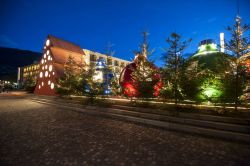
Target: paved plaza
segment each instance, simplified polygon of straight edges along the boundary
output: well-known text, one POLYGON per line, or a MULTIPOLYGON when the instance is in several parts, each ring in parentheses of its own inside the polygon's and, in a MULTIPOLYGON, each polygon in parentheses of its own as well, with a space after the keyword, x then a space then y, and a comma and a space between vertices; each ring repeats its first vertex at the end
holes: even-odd
POLYGON ((27 96, 20 96, 2 95, 0 98, 0 159, 1 165, 64 165, 126 165, 130 166, 143 165, 200 165, 242 165, 250 165, 250 145, 243 144, 211 138, 171 131, 109 118, 96 115, 95 116, 77 112, 65 108, 34 102, 27 96))

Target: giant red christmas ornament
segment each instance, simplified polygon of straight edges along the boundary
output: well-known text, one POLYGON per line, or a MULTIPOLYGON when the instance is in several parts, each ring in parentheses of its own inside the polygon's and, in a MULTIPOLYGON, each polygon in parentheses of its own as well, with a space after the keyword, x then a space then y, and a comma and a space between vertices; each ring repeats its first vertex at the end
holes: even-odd
MULTIPOLYGON (((120 84, 122 87, 123 92, 126 96, 131 97, 137 97, 139 95, 138 92, 138 91, 135 85, 135 80, 133 80, 132 75, 132 74, 136 68, 137 67, 137 63, 135 61, 139 59, 137 58, 135 58, 134 62, 131 63, 124 68, 121 73, 120 78, 120 84)), ((162 82, 160 76, 160 74, 155 74, 157 75, 153 76, 152 80, 157 80, 157 82, 154 87, 154 91, 153 95, 156 97, 159 96, 161 87, 162 87, 162 82)), ((158 68, 152 64, 151 68, 157 69, 158 71, 158 68)))

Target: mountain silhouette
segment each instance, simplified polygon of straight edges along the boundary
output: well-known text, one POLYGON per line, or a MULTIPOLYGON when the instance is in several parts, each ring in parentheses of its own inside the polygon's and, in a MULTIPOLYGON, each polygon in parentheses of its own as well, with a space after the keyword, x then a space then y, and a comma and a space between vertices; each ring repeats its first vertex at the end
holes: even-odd
POLYGON ((17 73, 18 67, 20 67, 32 64, 33 63, 37 63, 41 58, 42 54, 38 52, 28 51, 30 50, 24 50, 12 48, 0 47, 0 80, 5 80, 12 81, 16 82, 17 78, 17 73))

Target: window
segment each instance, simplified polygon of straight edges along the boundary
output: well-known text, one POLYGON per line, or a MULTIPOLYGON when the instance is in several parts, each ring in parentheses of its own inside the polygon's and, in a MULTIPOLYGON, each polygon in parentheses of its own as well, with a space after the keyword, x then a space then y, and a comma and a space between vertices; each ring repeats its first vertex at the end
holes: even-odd
POLYGON ((41 71, 40 73, 40 78, 42 78, 43 77, 43 73, 41 71))
POLYGON ((90 54, 90 61, 96 61, 97 60, 97 56, 93 54, 90 54))
POLYGON ((107 63, 108 65, 112 65, 112 59, 111 58, 107 58, 107 63))
POLYGON ((48 77, 48 71, 45 72, 45 77, 48 77))
POLYGON ((120 67, 124 68, 125 66, 124 62, 121 62, 120 67))
POLYGON ((116 59, 114 63, 115 66, 119 66, 119 63, 116 59))
POLYGON ((49 66, 49 70, 51 73, 52 69, 52 65, 49 66))
POLYGON ((54 83, 51 83, 51 89, 54 89, 54 83))
POLYGON ((50 45, 50 41, 51 40, 47 39, 46 44, 46 46, 49 46, 50 45))

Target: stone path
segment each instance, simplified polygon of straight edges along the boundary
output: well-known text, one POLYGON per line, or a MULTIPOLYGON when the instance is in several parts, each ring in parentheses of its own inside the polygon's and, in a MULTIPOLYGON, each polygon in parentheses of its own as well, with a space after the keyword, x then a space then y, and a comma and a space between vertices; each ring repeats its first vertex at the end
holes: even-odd
POLYGON ((250 165, 250 145, 242 144, 231 142, 170 131, 165 130, 148 126, 131 123, 98 116, 93 116, 68 110, 53 106, 32 102, 29 98, 5 97, 0 97, 0 165, 102 165, 127 165, 131 166, 142 165, 215 165, 250 165))

